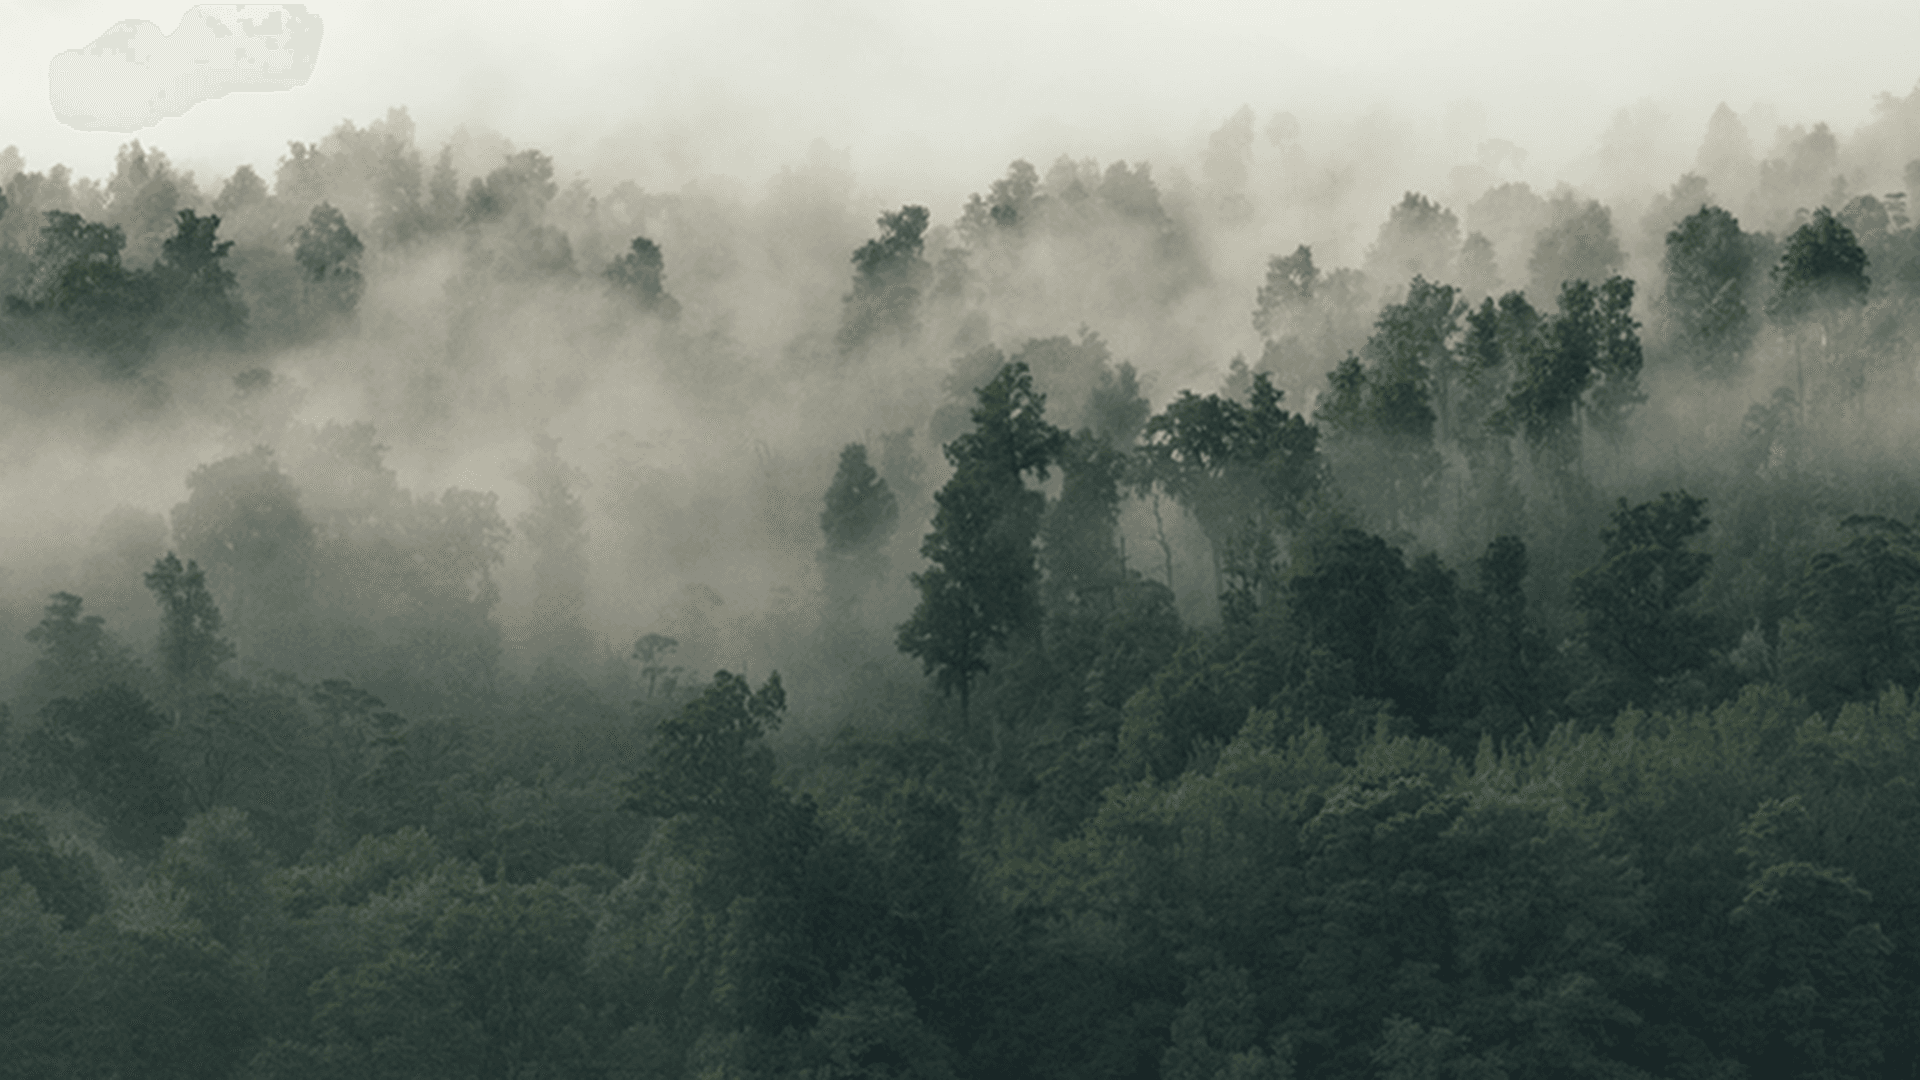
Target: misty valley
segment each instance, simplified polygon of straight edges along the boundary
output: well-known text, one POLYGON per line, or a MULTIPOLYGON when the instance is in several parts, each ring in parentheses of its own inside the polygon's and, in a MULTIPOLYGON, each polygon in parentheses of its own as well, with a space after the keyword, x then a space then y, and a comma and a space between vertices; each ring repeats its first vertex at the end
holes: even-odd
POLYGON ((1914 1077, 1920 1070, 1920 237, 1920 89, 1848 135, 1715 111, 1686 173, 1649 177, 1610 157, 1589 188, 1519 180, 1524 150, 1496 139, 1412 191, 1363 147, 1243 108, 1180 161, 1015 160, 957 207, 876 198, 827 144, 758 185, 717 176, 665 190, 568 178, 566 162, 471 129, 427 148, 405 110, 289 145, 270 179, 245 166, 209 180, 132 141, 104 180, 0 152, 0 695, 0 1077, 1526 1078, 1914 1077))

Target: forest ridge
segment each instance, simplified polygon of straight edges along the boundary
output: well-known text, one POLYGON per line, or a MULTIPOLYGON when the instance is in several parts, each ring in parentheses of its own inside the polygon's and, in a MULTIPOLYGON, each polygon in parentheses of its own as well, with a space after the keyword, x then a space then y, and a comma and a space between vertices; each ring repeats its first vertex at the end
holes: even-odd
POLYGON ((1913 452, 1920 239, 1905 202, 1920 186, 1920 90, 1852 134, 1783 127, 1765 152, 1730 108, 1710 117, 1693 171, 1595 195, 1514 180, 1520 148, 1490 140, 1443 185, 1378 200, 1287 114, 1230 116, 1194 163, 1014 162, 947 219, 913 202, 871 212, 828 147, 749 194, 718 180, 668 193, 561 181, 548 155, 467 131, 429 156, 404 111, 289 147, 271 182, 242 166, 210 189, 134 142, 104 182, 0 153, 0 482, 40 523, 0 557, 8 685, 0 748, 0 1076, 1902 1077, 1920 1063, 1920 470, 1913 452))

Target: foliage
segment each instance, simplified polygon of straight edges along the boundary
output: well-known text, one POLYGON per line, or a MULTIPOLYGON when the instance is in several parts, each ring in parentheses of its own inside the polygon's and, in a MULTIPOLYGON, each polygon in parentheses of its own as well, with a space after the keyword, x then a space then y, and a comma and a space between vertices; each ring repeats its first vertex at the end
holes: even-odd
POLYGON ((680 304, 664 290, 664 256, 658 244, 644 236, 636 236, 630 243, 628 252, 611 261, 603 273, 614 292, 643 312, 670 319, 678 316, 680 304))
POLYGON ((353 312, 364 290, 364 279, 359 268, 364 245, 348 225, 342 213, 330 204, 323 202, 313 208, 306 222, 297 228, 293 236, 293 255, 302 272, 304 286, 310 303, 327 316, 342 316, 353 312))
POLYGON ((1755 245, 1732 214, 1718 206, 1703 206, 1666 234, 1664 261, 1666 280, 1664 301, 1676 323, 1676 346, 1702 373, 1722 377, 1738 370, 1759 328, 1747 303, 1756 277, 1755 245))
POLYGON ((878 220, 881 236, 858 247, 851 259, 855 269, 852 291, 846 295, 838 342, 843 352, 851 352, 877 340, 909 339, 918 329, 918 309, 932 270, 922 256, 929 213, 924 206, 910 205, 882 214, 878 220))
POLYGON ((204 573, 192 559, 183 568, 177 556, 169 551, 144 577, 146 585, 162 608, 162 626, 157 650, 162 672, 178 687, 193 687, 204 684, 213 677, 221 663, 235 655, 234 646, 222 635, 223 617, 207 587, 204 573))
POLYGON ((921 597, 913 615, 899 628, 899 649, 919 659, 944 692, 958 691, 965 711, 974 679, 989 668, 988 652, 1013 634, 1037 628, 1039 572, 1034 547, 1046 503, 1043 495, 1024 486, 1026 473, 1044 479, 1066 440, 1065 434, 1044 420, 1045 397, 1033 389, 1031 372, 1024 363, 1010 363, 978 391, 972 429, 943 448, 955 473, 935 496, 937 511, 920 551, 934 565, 911 578, 921 597))
POLYGON ((1870 289, 1866 255, 1851 230, 1824 206, 1789 236, 1778 262, 1770 271, 1774 289, 1766 304, 1768 315, 1779 322, 1788 323, 1804 317, 1864 303, 1870 289))

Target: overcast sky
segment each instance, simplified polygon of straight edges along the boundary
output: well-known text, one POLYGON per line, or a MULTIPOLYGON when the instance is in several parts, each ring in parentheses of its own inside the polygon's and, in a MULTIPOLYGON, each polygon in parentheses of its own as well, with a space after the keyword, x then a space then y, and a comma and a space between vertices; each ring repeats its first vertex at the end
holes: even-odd
POLYGON ((289 139, 316 140, 344 118, 364 125, 397 104, 407 106, 430 148, 461 124, 484 125, 555 156, 562 175, 628 176, 658 188, 710 171, 752 180, 801 157, 816 137, 847 153, 863 183, 893 192, 927 183, 929 198, 982 187, 1016 155, 1152 158, 1188 154, 1239 105, 1294 112, 1307 129, 1382 110, 1410 129, 1464 125, 1463 138, 1502 137, 1526 147, 1540 180, 1591 147, 1616 111, 1652 100, 1693 143, 1715 103, 1771 105, 1785 122, 1829 121, 1842 133, 1865 121, 1879 92, 1908 93, 1920 77, 1920 3, 1622 2, 1551 5, 1515 0, 1224 0, 1056 2, 874 0, 413 4, 327 0, 307 5, 326 25, 313 80, 292 92, 235 94, 133 135, 73 132, 52 118, 46 68, 56 52, 85 46, 119 19, 149 19, 171 33, 189 5, 138 0, 34 0, 9 5, 0 40, 0 145, 19 145, 32 169, 63 161, 82 175, 104 176, 119 145, 136 137, 210 180, 247 161, 269 175, 289 139))

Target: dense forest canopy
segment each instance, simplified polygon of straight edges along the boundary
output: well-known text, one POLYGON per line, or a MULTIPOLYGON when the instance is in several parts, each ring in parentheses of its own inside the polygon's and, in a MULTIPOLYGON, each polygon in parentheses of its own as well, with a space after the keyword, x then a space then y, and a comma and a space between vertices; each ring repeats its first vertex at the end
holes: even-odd
POLYGON ((1913 1077, 1920 1058, 1920 426, 1920 233, 1905 207, 1920 181, 1920 89, 1857 130, 1759 129, 1722 106, 1687 173, 1595 192, 1518 181, 1512 144, 1363 212, 1292 116, 1233 113, 1194 162, 1015 160, 958 206, 867 205, 847 168, 823 149, 764 186, 593 187, 540 149, 420 146, 406 110, 289 146, 276 171, 199 179, 134 141, 102 180, 0 151, 0 481, 17 521, 0 557, 0 1076, 1913 1077))

